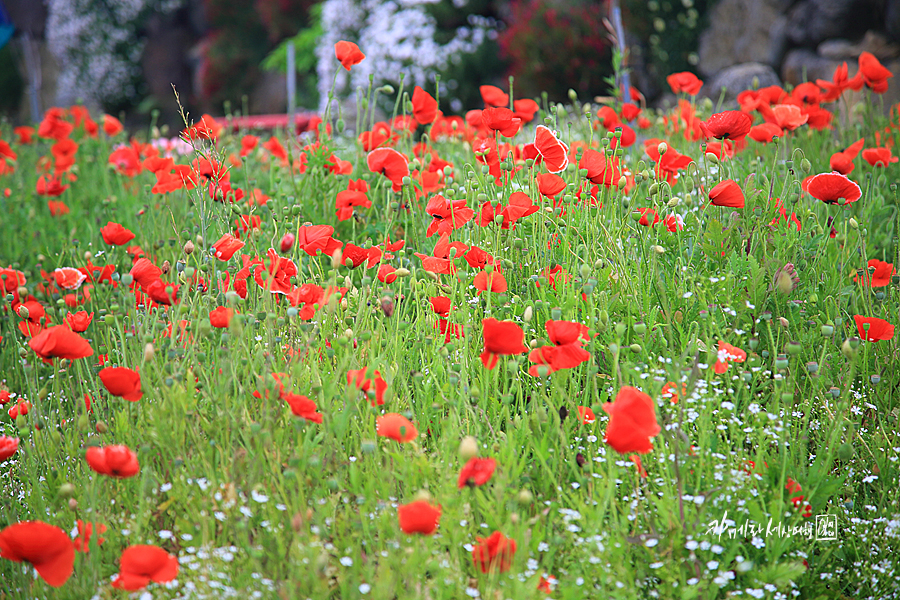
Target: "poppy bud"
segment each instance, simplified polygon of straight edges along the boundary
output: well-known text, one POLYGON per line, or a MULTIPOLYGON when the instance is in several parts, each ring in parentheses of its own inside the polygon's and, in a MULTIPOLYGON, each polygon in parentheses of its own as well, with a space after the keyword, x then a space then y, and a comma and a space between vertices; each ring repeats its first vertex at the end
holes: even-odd
POLYGON ((389 319, 393 314, 395 309, 394 304, 392 299, 388 297, 383 297, 380 302, 380 306, 383 313, 389 319))
POLYGON ((74 498, 70 498, 68 501, 69 508, 74 511, 78 508, 78 502, 74 498))
POLYGON ((193 253, 195 249, 195 246, 192 241, 188 240, 184 245, 183 248, 183 252, 187 255, 189 255, 193 253))
POLYGON ((714 153, 708 152, 705 155, 706 160, 711 163, 717 165, 719 164, 719 159, 714 153))
POLYGON ((28 308, 24 305, 20 305, 17 310, 17 314, 22 318, 24 319, 28 319, 30 314, 30 312, 28 308))
POLYGON ((332 254, 332 258, 331 265, 332 263, 332 268, 337 269, 342 263, 342 249, 338 249, 332 254))
POLYGON ((517 500, 520 504, 524 505, 528 505, 532 503, 534 499, 533 494, 528 490, 523 488, 517 495, 517 500))
POLYGON ((852 347, 849 338, 843 342, 841 349, 842 354, 848 359, 853 359, 856 355, 856 350, 852 347))
POLYGON ((661 156, 667 153, 668 147, 667 143, 664 141, 658 144, 658 152, 661 156))
POLYGON ((851 229, 858 230, 858 226, 859 228, 858 222, 855 218, 851 217, 848 222, 851 229))
POLYGON ((144 349, 144 353, 143 357, 145 362, 149 362, 153 360, 155 353, 154 347, 152 343, 147 343, 144 349))
POLYGON ((68 498, 72 497, 75 493, 75 486, 70 483, 64 483, 59 487, 58 494, 59 498, 68 498))
POLYGON ((663 254, 667 251, 666 250, 665 248, 659 245, 651 245, 650 248, 653 252, 659 255, 663 254))
POLYGON ((97 433, 104 434, 108 432, 108 427, 105 422, 101 420, 96 423, 96 429, 97 433))
POLYGON ((587 461, 582 453, 580 453, 580 452, 576 454, 576 462, 578 466, 582 468, 586 465, 587 461))
POLYGON ((416 494, 413 501, 419 501, 432 502, 433 499, 431 494, 425 489, 420 489, 416 494))
POLYGON ((779 322, 782 327, 787 328, 790 326, 789 320, 783 317, 779 317, 779 322))
POLYGON ((336 122, 336 129, 338 133, 343 133, 343 132, 345 128, 345 121, 342 119, 338 119, 336 122))
POLYGON ((810 172, 812 166, 811 165, 810 161, 804 157, 801 161, 800 166, 801 170, 806 173, 810 172))
POLYGON ((478 444, 476 438, 472 436, 465 436, 461 442, 459 448, 458 453, 461 461, 465 463, 474 458, 478 455, 478 444))
POLYGON ((640 344, 634 343, 629 347, 632 352, 637 353, 641 352, 642 348, 640 344))
POLYGON ((286 253, 290 251, 294 244, 295 240, 294 234, 290 233, 285 233, 281 240, 280 245, 280 249, 282 253, 286 253))
POLYGON ((298 533, 302 530, 304 523, 304 519, 302 514, 298 511, 293 517, 291 521, 291 526, 294 531, 298 533))

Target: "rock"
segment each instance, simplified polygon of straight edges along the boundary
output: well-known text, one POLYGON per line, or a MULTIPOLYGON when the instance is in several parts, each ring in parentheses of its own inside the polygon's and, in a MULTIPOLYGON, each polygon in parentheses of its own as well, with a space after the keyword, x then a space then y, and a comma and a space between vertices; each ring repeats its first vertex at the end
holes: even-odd
MULTIPOLYGON (((839 60, 820 56, 810 49, 796 49, 788 52, 782 65, 781 75, 785 84, 795 85, 808 81, 814 82, 818 79, 831 80, 836 68, 841 65, 844 59, 839 60)), ((855 73, 857 68, 855 60, 851 61, 847 61, 851 76, 855 73)))
POLYGON ((699 59, 698 68, 702 75, 709 77, 724 68, 741 63, 754 62, 777 66, 784 51, 786 21, 781 0, 720 0, 711 11, 709 17, 710 27, 701 34, 698 50, 699 59))
POLYGON ((723 69, 704 85, 701 95, 709 97, 714 101, 718 101, 722 92, 722 88, 727 89, 722 101, 727 104, 735 103, 738 93, 748 89, 756 89, 773 85, 782 85, 779 77, 771 66, 755 62, 750 62, 736 65, 723 69))
POLYGON ((786 34, 789 42, 795 46, 815 47, 829 38, 860 38, 867 30, 878 28, 884 21, 884 10, 879 0, 802 0, 789 10, 786 34))
POLYGON ((882 61, 900 56, 900 45, 890 42, 884 33, 869 30, 860 42, 854 43, 845 39, 832 39, 822 42, 817 49, 818 56, 838 60, 856 60, 863 51, 870 52, 882 61))

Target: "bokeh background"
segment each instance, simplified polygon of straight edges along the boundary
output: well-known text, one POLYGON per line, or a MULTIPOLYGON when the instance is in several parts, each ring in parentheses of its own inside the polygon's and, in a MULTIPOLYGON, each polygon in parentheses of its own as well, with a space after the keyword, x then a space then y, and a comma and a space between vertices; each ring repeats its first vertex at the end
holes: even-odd
MULTIPOLYGON (((50 106, 80 103, 118 115, 133 124, 146 124, 150 115, 175 127, 180 121, 172 85, 191 114, 259 114, 286 112, 286 42, 293 39, 297 56, 298 107, 318 111, 333 83, 339 96, 350 99, 373 78, 375 85, 398 84, 402 72, 407 86, 418 84, 434 92, 438 73, 442 107, 454 113, 480 106, 478 86, 487 83, 507 87, 509 75, 515 75, 515 97, 538 97, 544 91, 551 100, 566 101, 572 88, 582 100, 610 93, 614 43, 608 2, 583 0, 0 0, 0 114, 17 122, 31 121, 50 106), (350 73, 336 70, 332 43, 343 38, 358 43, 368 58, 350 73)), ((847 60, 853 75, 859 52, 870 51, 894 72, 900 64, 900 0, 620 0, 631 81, 651 104, 667 102, 666 74, 690 70, 705 80, 704 96, 729 101, 729 90, 830 78, 838 65, 847 60)), ((890 106, 899 99, 893 85, 884 102, 890 106)))

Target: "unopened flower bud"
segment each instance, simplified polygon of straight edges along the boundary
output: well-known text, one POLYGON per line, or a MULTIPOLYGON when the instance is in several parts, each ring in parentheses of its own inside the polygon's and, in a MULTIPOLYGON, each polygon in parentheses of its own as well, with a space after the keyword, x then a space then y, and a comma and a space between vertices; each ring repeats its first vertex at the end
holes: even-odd
POLYGON ((147 343, 144 348, 144 361, 149 362, 153 360, 155 353, 155 349, 152 343, 147 343))
POLYGON ((665 141, 658 143, 658 152, 661 156, 665 154, 668 150, 668 146, 666 142, 665 141))
POLYGON ((465 436, 461 442, 459 448, 458 453, 461 461, 467 462, 478 455, 478 444, 476 438, 472 436, 465 436))
POLYGON ((295 235, 291 233, 285 233, 281 240, 280 245, 280 249, 282 253, 286 253, 290 251, 294 245, 295 239, 295 235))
POLYGON ((195 249, 195 244, 191 241, 189 240, 184 244, 183 249, 184 254, 189 255, 193 253, 195 249))

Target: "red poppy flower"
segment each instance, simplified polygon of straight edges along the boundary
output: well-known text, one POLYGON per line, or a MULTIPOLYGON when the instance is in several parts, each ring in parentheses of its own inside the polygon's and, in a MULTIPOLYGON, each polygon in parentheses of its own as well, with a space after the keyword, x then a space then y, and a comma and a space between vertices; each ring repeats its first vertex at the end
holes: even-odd
POLYGON ((375 173, 381 173, 392 182, 392 190, 397 193, 402 189, 403 179, 410 174, 407 157, 392 148, 377 148, 367 154, 367 165, 370 170, 375 173))
POLYGON ((11 525, 0 531, 0 557, 17 562, 27 562, 31 564, 46 583, 53 587, 60 587, 68 580, 73 571, 75 552, 72 542, 66 532, 59 528, 40 521, 26 521, 11 525))
POLYGON ((682 382, 681 388, 681 392, 679 393, 677 385, 673 382, 670 381, 665 384, 661 390, 660 395, 663 399, 669 399, 672 404, 677 404, 680 397, 683 397, 686 393, 686 385, 682 382))
POLYGON ((458 488, 481 486, 491 479, 496 468, 496 460, 491 458, 485 458, 473 457, 463 466, 459 474, 458 481, 458 488))
POLYGON ((701 124, 701 128, 705 127, 711 137, 719 139, 728 139, 732 141, 737 141, 741 140, 749 133, 752 126, 752 118, 748 114, 741 111, 726 111, 721 113, 713 114, 705 123, 701 124))
POLYGON ((484 574, 492 571, 503 572, 509 570, 516 550, 516 544, 515 540, 508 538, 499 531, 495 531, 492 535, 485 539, 479 537, 472 551, 473 562, 484 574))
POLYGON ((745 204, 745 200, 743 192, 739 185, 731 179, 726 179, 718 184, 709 191, 709 198, 712 204, 718 206, 737 208, 744 208, 745 204))
POLYGON ((177 557, 169 554, 163 549, 156 546, 146 545, 134 545, 127 548, 123 551, 120 561, 120 572, 112 582, 113 587, 130 591, 140 590, 146 586, 152 581, 158 583, 166 583, 176 578, 179 568, 177 557))
POLYGON ((86 450, 85 457, 89 465, 95 472, 113 477, 122 478, 132 477, 140 472, 140 466, 136 454, 125 445, 113 445, 104 447, 91 447, 86 450))
POLYGON ((491 107, 509 106, 509 96, 498 87, 490 85, 483 85, 479 87, 482 98, 486 106, 491 107))
POLYGON ((30 410, 31 406, 28 402, 20 398, 17 403, 8 410, 8 414, 10 418, 14 421, 20 416, 26 416, 30 410))
POLYGON ((211 326, 218 328, 225 328, 229 327, 232 318, 234 314, 234 310, 228 307, 220 306, 210 312, 209 317, 211 326))
POLYGON ((351 67, 359 63, 365 59, 365 55, 355 43, 347 41, 338 41, 334 46, 336 58, 347 71, 351 70, 351 67))
POLYGON ((803 182, 805 184, 804 189, 813 197, 829 204, 836 204, 841 198, 849 203, 859 200, 862 194, 861 190, 858 184, 839 173, 834 172, 830 173, 824 173, 812 176, 803 182))
POLYGON ((550 173, 558 173, 564 171, 568 164, 568 146, 557 138, 555 134, 548 128, 543 125, 538 125, 535 134, 534 147, 539 154, 550 173))
POLYGON ((656 211, 651 208, 645 207, 634 209, 641 215, 637 222, 641 225, 647 227, 652 227, 659 223, 661 219, 656 211))
POLYGON ((316 423, 322 423, 323 419, 323 415, 317 412, 318 408, 314 401, 305 396, 289 392, 281 391, 281 398, 287 402, 290 407, 293 414, 297 416, 316 423))
POLYGON ((773 123, 762 123, 751 128, 748 135, 752 139, 760 143, 770 143, 776 137, 782 137, 784 133, 782 129, 777 125, 773 123))
POLYGON ((882 319, 873 317, 864 317, 855 314, 854 319, 856 323, 860 338, 866 341, 871 341, 890 340, 894 337, 895 326, 882 319))
POLYGON ((125 367, 108 367, 101 370, 98 374, 104 385, 111 394, 132 402, 139 401, 142 397, 140 374, 136 371, 125 367))
POLYGON ((120 224, 111 221, 101 229, 101 234, 105 243, 118 246, 123 245, 134 239, 135 234, 120 224))
POLYGON ((482 122, 483 126, 488 129, 497 132, 506 137, 513 137, 518 132, 522 122, 512 111, 504 107, 491 107, 483 110, 481 114, 482 122))
POLYGON ((438 102, 427 92, 419 86, 416 85, 412 96, 413 114, 416 121, 420 124, 427 125, 433 123, 438 113, 438 102))
POLYGON ((500 355, 511 355, 520 354, 528 350, 523 344, 524 333, 519 325, 512 321, 499 321, 493 318, 483 319, 483 329, 484 349, 480 356, 482 362, 485 367, 492 370, 496 366, 500 355))
POLYGON ((684 229, 684 221, 682 216, 677 214, 671 214, 664 217, 663 222, 667 230, 674 233, 680 231, 684 229))
POLYGON ((461 228, 464 224, 471 220, 474 215, 474 210, 467 207, 465 199, 451 201, 436 193, 429 201, 426 207, 426 213, 431 215, 433 219, 426 231, 426 237, 431 237, 436 233, 444 235, 461 228))
POLYGON ((158 278, 145 288, 145 293, 155 302, 162 305, 167 305, 177 304, 178 300, 178 291, 180 286, 176 284, 170 284, 158 278))
POLYGON ((389 438, 402 443, 411 441, 418 436, 418 431, 414 425, 405 417, 397 413, 389 413, 376 418, 376 432, 378 436, 389 438))
POLYGON ((366 194, 369 190, 368 185, 365 180, 361 179, 355 181, 351 179, 348 183, 348 188, 339 192, 336 197, 336 214, 339 221, 347 220, 351 218, 355 207, 371 207, 371 202, 366 194))
POLYGON ((699 93, 704 83, 692 73, 688 72, 679 72, 667 76, 666 80, 674 94, 684 93, 690 96, 694 96, 699 93))
POLYGON ((717 354, 717 361, 714 366, 714 373, 721 374, 727 371, 730 362, 744 362, 747 356, 746 352, 721 340, 720 339, 717 354))
POLYGON ((103 128, 106 135, 110 137, 114 137, 123 131, 124 128, 121 122, 116 118, 107 114, 103 114, 103 128))
POLYGON ((50 212, 51 216, 58 216, 65 215, 71 213, 69 208, 63 201, 58 201, 48 200, 47 204, 50 212))
POLYGON ((384 264, 379 267, 377 274, 377 279, 383 283, 388 284, 393 283, 397 278, 396 271, 396 267, 388 264, 384 264))
POLYGON ((41 175, 37 181, 35 191, 39 195, 55 197, 60 196, 63 192, 69 188, 69 184, 63 185, 58 177, 49 177, 45 175, 41 175))
POLYGON ((6 436, 0 436, 0 464, 12 456, 17 452, 19 443, 19 438, 17 438, 6 436))
POLYGON ((809 115, 803 113, 800 107, 792 104, 779 104, 771 107, 771 119, 777 126, 786 131, 791 131, 806 123, 809 119, 809 115))
POLYGON ((296 242, 299 248, 305 252, 310 256, 316 256, 320 251, 327 256, 332 256, 336 250, 341 248, 342 242, 333 238, 334 227, 326 225, 307 225, 299 228, 296 242))
POLYGON ((866 86, 870 88, 874 93, 882 94, 887 91, 888 86, 887 79, 893 76, 891 72, 881 64, 879 60, 872 54, 866 51, 861 53, 858 60, 860 73, 866 86))
POLYGON ((32 139, 35 132, 34 128, 29 126, 18 126, 13 129, 14 134, 18 137, 18 143, 23 145, 32 143, 32 139))
POLYGON ((635 465, 639 475, 642 478, 646 478, 648 475, 646 471, 642 465, 642 461, 639 455, 632 455, 628 457, 635 465))
POLYGON ((587 425, 592 424, 596 421, 596 417, 593 411, 590 407, 582 406, 578 406, 578 411, 579 419, 583 424, 587 425))
POLYGON ((92 311, 89 315, 86 311, 80 311, 76 313, 68 313, 65 318, 67 326, 74 332, 80 333, 86 331, 92 320, 94 314, 92 311))
POLYGON ((871 287, 884 287, 890 284, 895 270, 893 264, 881 261, 877 259, 869 259, 867 263, 867 267, 874 270, 870 277, 867 270, 863 278, 858 275, 854 277, 854 280, 861 283, 868 282, 871 287))
POLYGON ((373 377, 368 379, 367 374, 368 369, 366 367, 356 370, 349 370, 347 374, 348 385, 355 385, 359 390, 367 393, 370 389, 374 379, 375 393, 375 399, 371 401, 372 406, 380 405, 384 405, 384 394, 387 388, 387 383, 382 377, 380 371, 374 370, 373 377))
POLYGON ((98 534, 97 541, 98 546, 102 545, 107 540, 98 537, 107 531, 107 526, 101 523, 97 523, 85 522, 80 519, 76 521, 78 534, 73 542, 74 548, 77 552, 82 552, 87 553, 89 550, 89 542, 96 528, 98 534))
POLYGON ((548 320, 544 324, 551 344, 534 349, 529 355, 529 360, 534 364, 528 372, 533 376, 539 376, 539 366, 547 366, 547 374, 563 369, 571 369, 591 359, 591 354, 582 348, 582 344, 589 340, 588 328, 580 323, 569 321, 548 320))
POLYGON ((495 270, 490 272, 482 271, 477 274, 474 279, 473 284, 479 292, 489 291, 495 293, 499 293, 506 292, 508 288, 507 282, 500 271, 495 270))
POLYGON ((407 504, 398 506, 398 517, 399 525, 402 531, 407 534, 411 534, 416 533, 426 535, 432 535, 436 530, 438 526, 442 511, 441 505, 433 505, 424 500, 420 500, 407 504))
POLYGON ((93 355, 93 350, 87 340, 75 333, 65 326, 60 325, 48 328, 32 338, 28 344, 38 355, 45 359, 56 358, 61 358, 73 360, 93 355))
POLYGON ((522 123, 528 123, 532 121, 535 115, 540 109, 539 105, 532 99, 521 99, 514 101, 514 108, 515 116, 521 119, 522 123))
POLYGON ((659 434, 661 430, 657 422, 654 404, 650 396, 634 387, 626 386, 621 389, 612 403, 607 402, 603 407, 604 411, 609 414, 609 421, 606 432, 606 442, 622 455, 634 452, 642 454, 652 451, 652 438, 659 434))
POLYGON ((862 152, 862 156, 864 160, 874 167, 885 167, 889 164, 899 162, 900 158, 893 156, 889 147, 877 147, 863 150, 862 152))
POLYGON ((244 247, 245 242, 230 234, 223 234, 219 240, 212 245, 215 249, 215 256, 222 261, 226 261, 232 258, 237 251, 244 247))
POLYGON ((542 173, 536 176, 539 191, 544 197, 552 198, 561 192, 566 188, 566 183, 564 179, 558 175, 551 173, 542 173))

